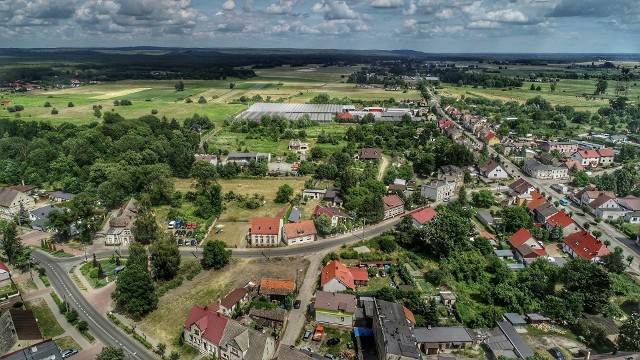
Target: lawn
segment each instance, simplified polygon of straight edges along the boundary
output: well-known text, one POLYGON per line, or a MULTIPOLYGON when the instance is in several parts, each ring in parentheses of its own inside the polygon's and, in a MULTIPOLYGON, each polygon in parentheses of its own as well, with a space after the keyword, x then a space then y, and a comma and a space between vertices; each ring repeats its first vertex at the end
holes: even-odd
POLYGON ((18 291, 17 287, 12 283, 9 283, 0 287, 0 299, 4 298, 9 295, 15 294, 17 290, 18 291))
MULTIPOLYGON (((92 260, 90 260, 84 264, 80 267, 80 271, 90 285, 95 289, 97 289, 106 286, 110 282, 114 281, 115 277, 114 273, 114 269, 118 266, 114 261, 112 264, 111 259, 101 259, 97 261, 102 267, 105 277, 101 279, 91 276, 91 271, 94 269, 92 260)), ((126 259, 122 258, 121 263, 123 266, 126 262, 126 259)))
POLYGON ((301 258, 273 258, 269 260, 264 259, 248 260, 232 260, 232 264, 219 271, 203 271, 191 281, 185 280, 181 286, 166 293, 159 301, 158 308, 143 319, 140 324, 141 330, 160 342, 172 347, 181 332, 182 326, 190 310, 194 304, 207 305, 222 298, 235 287, 244 286, 249 280, 257 284, 262 277, 293 278, 297 269, 307 269, 308 261, 301 258))
POLYGON ((52 338, 63 334, 64 330, 57 321, 52 311, 43 299, 33 299, 35 300, 26 301, 25 304, 26 308, 33 311, 34 315, 38 322, 39 327, 43 337, 48 338, 52 338))
POLYGON ((342 330, 326 327, 325 328, 325 334, 320 347, 322 353, 330 353, 339 356, 341 352, 347 348, 347 344, 352 341, 352 332, 349 330, 342 330), (339 343, 330 347, 326 342, 332 338, 336 338, 341 339, 339 343))
POLYGON ((63 351, 69 349, 73 349, 82 350, 82 349, 79 344, 77 344, 73 338, 69 336, 65 336, 55 340, 54 341, 59 348, 63 351))

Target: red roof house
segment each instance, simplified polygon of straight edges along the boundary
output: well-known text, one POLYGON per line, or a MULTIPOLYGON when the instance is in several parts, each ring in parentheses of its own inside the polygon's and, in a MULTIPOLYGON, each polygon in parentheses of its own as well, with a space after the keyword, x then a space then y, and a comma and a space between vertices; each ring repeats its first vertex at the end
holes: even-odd
POLYGON ((426 207, 420 210, 412 212, 411 215, 413 222, 414 227, 420 228, 426 223, 430 221, 437 215, 437 211, 430 207, 426 207))
POLYGON ((346 121, 350 121, 354 119, 354 116, 348 112, 346 111, 338 115, 338 119, 341 120, 346 121))
POLYGON ((588 232, 584 230, 579 232, 571 234, 564 239, 563 246, 563 250, 574 257, 580 257, 586 260, 593 261, 601 261, 603 257, 609 255, 610 253, 609 249, 601 242, 588 232))
POLYGON ((223 335, 228 319, 227 317, 196 304, 193 306, 189 315, 183 326, 186 331, 195 333, 194 329, 201 333, 203 338, 214 344, 219 345, 223 335))
POLYGON ((245 301, 249 292, 244 288, 237 288, 233 290, 223 298, 221 299, 220 304, 220 309, 225 315, 230 316, 234 309, 237 304, 245 301))
POLYGON ((546 230, 551 231, 555 226, 559 226, 563 231, 563 237, 571 233, 578 231, 578 227, 570 216, 563 211, 559 211, 559 212, 547 219, 545 224, 546 230))
POLYGON ((0 281, 6 280, 10 279, 10 272, 8 267, 1 261, 0 262, 0 281))
POLYGON ((270 235, 277 235, 280 230, 280 219, 276 218, 253 218, 251 224, 251 234, 270 235))
POLYGON ((321 277, 321 286, 323 291, 331 292, 335 292, 349 289, 350 290, 355 290, 355 280, 353 275, 349 269, 344 265, 336 260, 333 260, 326 265, 322 270, 321 277))
POLYGON ((522 228, 508 239, 508 241, 515 253, 516 258, 525 262, 533 260, 541 256, 547 256, 546 248, 537 240, 533 236, 526 228, 522 228))
POLYGON ((364 267, 349 267, 347 268, 352 275, 354 280, 355 285, 366 285, 368 281, 368 277, 369 278, 367 269, 364 267))

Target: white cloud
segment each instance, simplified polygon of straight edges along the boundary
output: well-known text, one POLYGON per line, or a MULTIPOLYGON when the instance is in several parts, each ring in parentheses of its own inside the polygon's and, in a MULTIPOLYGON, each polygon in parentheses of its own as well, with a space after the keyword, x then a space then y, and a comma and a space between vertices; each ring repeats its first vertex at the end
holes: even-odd
POLYGON ((223 3, 222 8, 222 9, 226 11, 230 11, 234 9, 235 8, 235 4, 234 0, 227 0, 223 3))
POLYGON ((269 14, 277 15, 281 15, 290 14, 295 6, 302 2, 300 0, 280 0, 276 3, 270 4, 265 11, 269 14))
POLYGON ((409 6, 405 9, 403 10, 403 14, 406 15, 413 15, 415 14, 417 10, 417 6, 416 5, 415 0, 410 0, 409 2, 409 6))
POLYGON ((455 14, 452 8, 443 8, 434 15, 439 19, 445 20, 454 18, 455 16, 455 14))
POLYGON ((324 20, 339 20, 350 19, 363 18, 367 16, 363 15, 360 15, 350 8, 348 4, 344 1, 334 0, 324 0, 320 3, 316 3, 312 8, 313 12, 318 13, 324 14, 324 20))
POLYGON ((479 20, 481 21, 474 21, 467 23, 466 28, 469 29, 496 29, 501 27, 500 23, 491 21, 483 20, 479 20))
POLYGON ((487 20, 496 22, 515 23, 524 23, 529 21, 526 15, 524 15, 521 11, 510 9, 505 9, 503 10, 493 11, 486 13, 485 18, 487 20))
POLYGON ((398 8, 403 6, 404 4, 404 0, 374 0, 371 4, 372 7, 377 8, 398 8))

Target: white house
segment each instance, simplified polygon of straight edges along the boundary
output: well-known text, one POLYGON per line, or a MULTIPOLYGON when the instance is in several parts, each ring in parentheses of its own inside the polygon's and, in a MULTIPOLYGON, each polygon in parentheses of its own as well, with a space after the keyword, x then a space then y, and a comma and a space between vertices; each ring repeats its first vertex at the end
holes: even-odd
POLYGON ((480 174, 484 176, 489 179, 504 179, 508 178, 508 174, 499 163, 493 160, 489 159, 484 163, 478 166, 480 174))
POLYGON ((105 236, 105 244, 110 245, 127 245, 135 239, 131 231, 132 227, 137 215, 137 202, 135 199, 131 199, 126 205, 125 207, 121 208, 117 216, 113 218, 109 221, 109 228, 105 236))
POLYGON ((35 205, 34 199, 30 196, 20 191, 7 188, 0 188, 0 218, 2 218, 10 220, 23 209, 27 211, 32 209, 35 205))
POLYGON ((421 197, 432 199, 438 201, 449 198, 455 194, 456 182, 440 181, 434 181, 434 182, 423 184, 421 187, 421 197))
POLYGON ((323 214, 327 215, 331 220, 333 228, 338 225, 340 219, 347 220, 349 216, 336 207, 326 207, 318 204, 314 210, 314 215, 319 216, 323 214))
POLYGON ((267 246, 274 247, 279 245, 282 239, 283 218, 268 218, 262 217, 260 218, 252 218, 251 227, 249 231, 249 235, 250 245, 254 247, 262 247, 267 246))
POLYGON ((592 201, 589 205, 594 211, 594 216, 607 220, 614 220, 624 216, 626 211, 616 202, 616 198, 605 194, 602 194, 596 199, 592 201))
POLYGON ((586 231, 584 231, 574 233, 566 237, 563 242, 563 251, 569 254, 573 257, 580 257, 586 260, 596 262, 600 262, 604 256, 610 255, 610 252, 606 246, 592 235, 586 231))
POLYGON ((389 219, 396 216, 400 215, 404 213, 404 202, 401 198, 396 195, 390 195, 383 197, 383 201, 384 215, 383 220, 389 219))
POLYGON ((334 292, 317 291, 314 307, 315 313, 315 320, 321 323, 341 327, 345 327, 349 328, 353 327, 353 322, 356 310, 356 297, 351 294, 346 294, 334 292))
POLYGON ((600 156, 599 165, 602 166, 609 165, 613 163, 615 154, 614 153, 613 149, 607 148, 602 148, 597 150, 596 150, 600 156))
POLYGON ((636 224, 640 223, 640 211, 636 211, 632 212, 629 212, 624 215, 624 220, 632 224, 636 224))
POLYGON ((305 220, 295 223, 288 223, 284 225, 283 238, 285 243, 288 245, 300 244, 313 242, 316 240, 317 232, 316 228, 314 224, 313 220, 305 220))
POLYGON ((582 166, 587 167, 596 167, 599 165, 601 156, 596 150, 578 150, 572 155, 571 159, 579 162, 582 166))
POLYGON ((238 306, 244 303, 248 300, 248 291, 244 288, 236 288, 220 300, 219 312, 220 312, 226 316, 230 316, 237 307, 238 306))
POLYGON ((534 178, 543 179, 566 179, 568 176, 568 169, 565 167, 557 167, 543 164, 537 160, 534 159, 530 159, 525 161, 521 169, 534 178))
POLYGON ((321 200, 325 197, 326 189, 304 189, 302 194, 303 198, 305 198, 309 200, 321 200))

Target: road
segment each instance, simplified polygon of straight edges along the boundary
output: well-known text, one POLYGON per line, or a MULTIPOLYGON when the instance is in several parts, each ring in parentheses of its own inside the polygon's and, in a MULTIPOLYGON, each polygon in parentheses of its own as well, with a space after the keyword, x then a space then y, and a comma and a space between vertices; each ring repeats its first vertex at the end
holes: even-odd
MULTIPOLYGON (((608 224, 601 222, 596 226, 601 230, 603 234, 600 238, 601 241, 609 240, 614 247, 617 246, 622 247, 624 259, 631 254, 634 258, 630 270, 640 275, 640 262, 638 259, 640 256, 640 246, 636 244, 633 240, 629 239, 608 224)), ((487 147, 491 155, 498 154, 504 167, 508 174, 515 178, 519 177, 525 179, 535 187, 544 191, 547 196, 551 196, 553 200, 559 200, 566 197, 551 189, 551 185, 558 183, 558 180, 543 180, 530 177, 508 159, 499 154, 492 148, 487 147)), ((441 116, 453 122, 455 126, 463 131, 478 147, 483 145, 474 135, 463 128, 454 120, 445 113, 442 108, 438 98, 428 89, 434 105, 441 116)), ((572 218, 580 227, 587 222, 593 222, 592 217, 582 216, 578 214, 582 211, 574 205, 571 205, 568 210, 573 212, 572 218)))
MULTIPOLYGON (((38 251, 34 251, 32 255, 47 271, 48 278, 55 291, 64 299, 69 302, 70 306, 77 310, 80 318, 86 321, 89 325, 90 332, 104 345, 110 345, 123 348, 126 354, 128 359, 155 359, 156 357, 140 344, 117 328, 106 318, 105 314, 101 314, 95 310, 78 289, 68 273, 68 267, 64 266, 53 257, 45 253, 38 251)), ((51 311, 57 311, 55 308, 51 311)))

